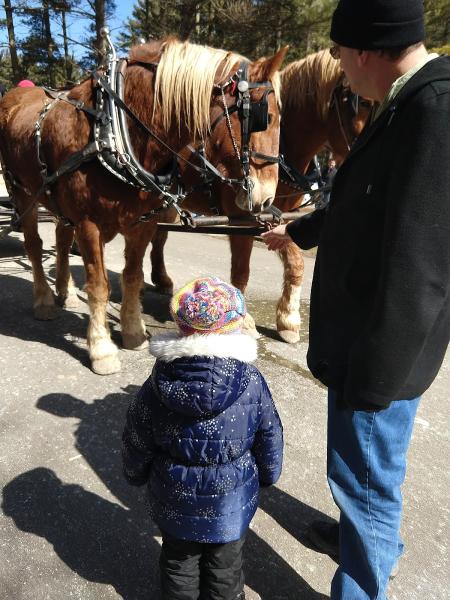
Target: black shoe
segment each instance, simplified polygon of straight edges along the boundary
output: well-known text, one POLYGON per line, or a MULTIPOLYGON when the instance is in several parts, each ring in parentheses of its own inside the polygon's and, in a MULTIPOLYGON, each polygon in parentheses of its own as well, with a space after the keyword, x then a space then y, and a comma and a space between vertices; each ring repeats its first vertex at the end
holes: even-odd
POLYGON ((322 553, 327 554, 337 562, 339 562, 339 523, 327 521, 314 521, 308 528, 305 533, 306 538, 312 543, 314 549, 322 553))
MULTIPOLYGON (((327 521, 314 521, 305 532, 306 537, 312 544, 317 551, 328 555, 334 560, 339 563, 339 523, 327 521)), ((399 574, 399 563, 397 562, 394 566, 390 575, 389 579, 393 579, 399 574)))

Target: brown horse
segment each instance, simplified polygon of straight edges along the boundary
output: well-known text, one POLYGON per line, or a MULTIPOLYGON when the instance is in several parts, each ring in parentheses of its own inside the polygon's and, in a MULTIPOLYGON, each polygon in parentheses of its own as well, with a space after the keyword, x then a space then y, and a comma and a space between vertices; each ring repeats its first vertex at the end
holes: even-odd
MULTIPOLYGON (((142 262, 145 251, 155 232, 158 215, 144 223, 138 222, 141 215, 161 206, 161 198, 126 184, 112 174, 95 158, 57 179, 46 194, 42 190, 43 157, 49 172, 53 173, 93 139, 92 113, 86 113, 82 107, 93 108, 98 94, 96 81, 92 77, 72 89, 64 99, 51 101, 44 89, 13 89, 0 103, 0 151, 14 189, 14 198, 22 223, 26 250, 32 264, 34 284, 34 311, 37 318, 52 319, 55 311, 54 297, 45 277, 42 265, 42 242, 37 229, 37 200, 60 218, 57 228, 57 246, 58 250, 56 288, 59 301, 66 306, 72 302, 74 295, 68 264, 68 252, 75 229, 86 272, 86 288, 90 312, 87 340, 93 370, 103 375, 120 370, 117 348, 111 339, 106 317, 106 307, 110 290, 104 261, 103 246, 119 232, 125 237, 125 267, 122 274, 121 330, 124 348, 141 349, 147 345, 145 328, 141 317, 140 292, 143 282, 142 262), (36 129, 40 134, 40 153, 36 149, 36 129), (63 220, 71 225, 64 228, 63 220)), ((176 152, 191 143, 208 138, 210 151, 208 157, 224 177, 238 179, 242 176, 240 115, 237 110, 210 132, 210 125, 224 109, 223 103, 231 105, 236 102, 235 76, 243 57, 228 52, 170 39, 137 46, 131 50, 124 85, 124 101, 146 126, 176 152)), ((266 164, 254 157, 250 166, 251 193, 242 189, 232 197, 245 210, 251 198, 253 211, 258 211, 273 200, 277 185, 278 165, 266 164)), ((173 162, 173 153, 139 128, 135 121, 128 120, 130 137, 134 153, 147 172, 159 172, 173 162)), ((269 115, 267 129, 250 137, 253 150, 268 155, 277 154, 279 139, 279 112, 275 93, 267 96, 269 115)), ((275 89, 279 69, 285 53, 284 49, 271 58, 248 63, 248 82, 272 82, 275 89)), ((250 100, 256 103, 264 95, 265 89, 250 86, 250 100)))
MULTIPOLYGON (((338 62, 333 59, 327 49, 290 64, 280 72, 282 111, 281 134, 283 142, 283 151, 288 162, 303 174, 314 155, 326 146, 331 150, 338 161, 342 161, 348 153, 352 142, 360 132, 369 114, 367 103, 361 103, 357 106, 352 105, 350 90, 344 83, 344 76, 338 62)), ((276 308, 276 319, 277 329, 282 339, 290 343, 298 342, 300 327, 300 296, 304 267, 303 257, 299 248, 292 243, 279 253, 284 269, 283 291, 276 308)), ((231 282, 244 292, 248 283, 250 272, 250 258, 253 245, 253 237, 230 235, 231 257, 231 282)), ((153 282, 169 291, 171 284, 164 265, 163 248, 168 233, 159 229, 153 241, 151 256, 153 282)), ((279 180, 274 205, 284 212, 297 209, 303 201, 303 195, 279 180)), ((236 208, 229 200, 230 190, 221 186, 215 190, 215 197, 220 198, 220 207, 223 214, 238 216, 236 208)), ((204 214, 211 212, 206 199, 186 198, 186 206, 190 208, 190 201, 201 207, 204 214)), ((249 329, 255 328, 253 319, 249 318, 246 324, 249 329)))

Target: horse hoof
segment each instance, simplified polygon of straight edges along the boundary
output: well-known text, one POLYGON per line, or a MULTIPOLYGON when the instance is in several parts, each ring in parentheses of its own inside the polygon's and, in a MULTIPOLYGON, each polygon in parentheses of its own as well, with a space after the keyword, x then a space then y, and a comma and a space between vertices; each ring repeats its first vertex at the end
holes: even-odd
POLYGON ((162 295, 173 295, 173 291, 174 291, 173 285, 163 286, 165 285, 156 285, 156 283, 152 289, 153 292, 162 295))
POLYGON ((39 305, 34 308, 34 318, 38 320, 48 321, 49 320, 54 320, 58 315, 58 311, 55 305, 39 305))
POLYGON ((139 351, 144 350, 148 348, 149 343, 147 338, 141 334, 137 335, 127 334, 122 334, 122 342, 124 348, 130 350, 139 351))
POLYGON ((80 304, 80 300, 76 294, 70 294, 65 300, 63 306, 63 307, 67 309, 71 309, 78 308, 80 304))
POLYGON ((57 296, 57 303, 62 307, 66 309, 74 309, 79 307, 80 302, 78 297, 75 293, 64 296, 57 296))
POLYGON ((117 355, 110 356, 98 359, 92 360, 92 369, 94 373, 101 375, 109 375, 120 371, 121 368, 120 361, 117 355))
POLYGON ((282 330, 277 332, 282 340, 283 341, 289 344, 293 344, 297 343, 300 339, 300 335, 299 332, 290 330, 282 330))

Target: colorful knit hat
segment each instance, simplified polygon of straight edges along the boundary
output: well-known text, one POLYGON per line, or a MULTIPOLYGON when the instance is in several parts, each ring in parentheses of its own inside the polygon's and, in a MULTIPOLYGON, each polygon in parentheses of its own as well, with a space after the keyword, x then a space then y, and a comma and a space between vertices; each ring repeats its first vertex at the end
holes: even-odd
POLYGON ((202 277, 189 282, 173 295, 170 306, 172 316, 183 335, 189 335, 197 333, 204 334, 216 334, 237 333, 241 331, 246 311, 244 297, 238 289, 216 277, 202 277))

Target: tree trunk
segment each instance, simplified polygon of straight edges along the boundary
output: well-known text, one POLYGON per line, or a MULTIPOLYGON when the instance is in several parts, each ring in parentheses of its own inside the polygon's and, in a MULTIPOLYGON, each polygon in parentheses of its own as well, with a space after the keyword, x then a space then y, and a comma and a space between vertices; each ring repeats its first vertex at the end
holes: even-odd
POLYGON ((150 0, 145 0, 145 8, 144 25, 145 37, 145 41, 148 41, 150 28, 151 18, 151 11, 150 0))
POLYGON ((275 43, 274 52, 277 52, 281 46, 282 40, 283 27, 282 8, 281 9, 280 7, 276 26, 275 35, 275 43))
POLYGON ((15 85, 21 80, 22 76, 20 65, 18 58, 14 27, 13 13, 10 0, 4 0, 4 8, 6 16, 6 24, 8 33, 9 45, 10 56, 11 60, 12 72, 12 80, 15 85))
POLYGON ((101 30, 105 25, 105 0, 95 0, 95 30, 96 38, 94 44, 97 56, 97 60, 100 65, 104 64, 106 59, 106 42, 105 38, 100 34, 101 30))
POLYGON ((71 83, 72 81, 73 67, 71 59, 69 55, 68 41, 67 34, 66 13, 63 9, 61 14, 62 18, 63 44, 64 46, 64 67, 65 73, 66 83, 71 83))
POLYGON ((55 87, 56 83, 55 78, 54 59, 53 46, 53 42, 51 34, 50 18, 49 9, 49 0, 43 0, 43 8, 44 30, 45 40, 48 56, 49 82, 51 87, 55 87))

